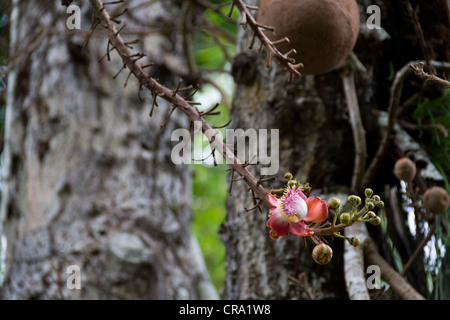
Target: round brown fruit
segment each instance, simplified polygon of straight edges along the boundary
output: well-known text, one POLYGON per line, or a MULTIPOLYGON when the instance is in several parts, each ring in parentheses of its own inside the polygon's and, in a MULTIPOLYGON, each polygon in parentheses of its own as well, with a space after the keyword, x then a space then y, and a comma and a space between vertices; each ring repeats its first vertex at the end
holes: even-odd
POLYGON ((417 169, 415 163, 410 159, 406 157, 404 157, 397 160, 394 166, 393 174, 398 178, 396 179, 402 180, 407 182, 411 182, 415 177, 417 169))
POLYGON ((353 49, 358 36, 360 19, 358 7, 355 0, 262 0, 258 14, 258 22, 275 28, 275 32, 264 30, 265 35, 272 41, 280 40, 285 37, 289 37, 290 43, 283 42, 275 46, 283 55, 293 48, 298 52, 294 55, 289 56, 305 66, 298 71, 305 74, 322 74, 338 68, 353 49))
POLYGON ((423 207, 433 214, 442 214, 449 207, 450 203, 450 196, 445 189, 435 186, 427 190, 426 190, 422 197, 423 207))

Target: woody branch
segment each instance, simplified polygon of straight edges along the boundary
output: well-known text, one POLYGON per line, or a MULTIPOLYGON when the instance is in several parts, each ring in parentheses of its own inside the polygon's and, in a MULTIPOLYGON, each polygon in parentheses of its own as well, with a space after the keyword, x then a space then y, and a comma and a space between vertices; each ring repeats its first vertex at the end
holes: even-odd
POLYGON ((202 131, 208 139, 214 149, 218 151, 225 158, 227 163, 231 165, 232 169, 239 174, 261 201, 269 208, 271 207, 267 200, 268 191, 260 184, 258 179, 253 175, 216 134, 214 129, 201 115, 197 109, 192 106, 191 102, 186 100, 177 93, 178 90, 174 90, 167 88, 151 77, 137 61, 134 55, 130 50, 121 36, 120 33, 124 26, 119 29, 116 28, 109 14, 100 0, 89 0, 92 6, 102 27, 106 30, 111 46, 115 49, 122 59, 124 67, 128 68, 133 75, 137 78, 141 86, 147 88, 152 94, 155 100, 158 96, 167 101, 184 113, 188 117, 191 122, 199 121, 201 124, 202 131))

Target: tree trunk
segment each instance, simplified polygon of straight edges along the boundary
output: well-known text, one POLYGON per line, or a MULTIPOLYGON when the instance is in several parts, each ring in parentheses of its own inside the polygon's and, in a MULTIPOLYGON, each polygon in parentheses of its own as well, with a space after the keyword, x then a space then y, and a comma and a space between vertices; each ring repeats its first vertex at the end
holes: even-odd
MULTIPOLYGON (((262 183, 267 188, 281 188, 284 184, 284 173, 291 172, 300 182, 309 182, 312 189, 310 194, 331 196, 335 193, 349 194, 352 180, 355 150, 342 79, 342 68, 320 76, 303 76, 292 83, 287 83, 288 73, 275 65, 269 69, 265 68, 265 57, 248 49, 252 36, 252 32, 240 30, 239 34, 237 55, 233 67, 234 74, 237 84, 233 103, 232 124, 234 128, 279 129, 280 145, 279 153, 280 167, 275 180, 262 183)), ((322 266, 315 263, 310 255, 314 244, 309 242, 304 247, 301 237, 292 234, 273 240, 269 237, 269 229, 266 225, 268 210, 262 206, 262 212, 244 210, 253 206, 252 195, 245 184, 235 181, 227 203, 227 215, 221 229, 221 235, 226 247, 226 276, 222 296, 229 299, 347 299, 343 263, 343 239, 328 239, 333 250, 333 258, 329 264, 322 266)), ((365 25, 367 17, 366 10, 371 1, 359 1, 361 17, 361 30, 355 52, 366 68, 366 73, 355 72, 356 91, 367 143, 368 163, 372 159, 378 148, 382 134, 378 122, 379 110, 386 110, 389 99, 388 67, 390 63, 397 70, 408 62, 423 56, 417 43, 402 43, 402 49, 398 48, 399 39, 405 39, 405 33, 400 33, 395 23, 410 23, 397 3, 382 0, 382 27, 387 30, 391 38, 385 36, 384 30, 368 30, 365 25)), ((386 172, 358 190, 369 187, 382 196, 385 183, 392 183, 391 173, 395 159, 392 148, 378 172, 386 172)), ((445 58, 445 49, 441 42, 435 41, 431 59, 445 58)), ((425 21, 446 27, 445 15, 439 17, 425 21)), ((420 3, 425 15, 433 16, 433 11, 424 3, 420 3)), ((439 35, 428 32, 427 40, 430 45, 439 35)), ((260 1, 245 1, 250 5, 258 5, 260 1)), ((252 166, 254 174, 259 176, 259 170, 252 166)), ((431 24, 427 24, 425 32, 431 30, 431 24)), ((416 38, 417 33, 410 36, 416 38)))
MULTIPOLYGON (((252 35, 247 32, 240 32, 238 43, 239 50, 234 66, 235 74, 245 74, 246 78, 236 77, 238 84, 233 102, 232 123, 235 128, 274 129, 279 129, 279 155, 280 167, 275 181, 263 183, 268 189, 283 187, 285 172, 291 172, 300 182, 309 182, 314 189, 311 194, 320 195, 325 192, 330 192, 334 184, 326 173, 331 170, 352 168, 346 157, 352 150, 351 133, 345 119, 346 113, 338 72, 315 78, 304 76, 292 83, 287 82, 288 77, 287 72, 275 66, 270 69, 264 67, 264 58, 253 53, 247 49, 252 35)), ((268 210, 263 206, 262 213, 257 211, 246 212, 245 208, 249 208, 253 205, 252 194, 248 192, 246 185, 235 182, 227 203, 227 216, 221 231, 226 247, 226 278, 222 294, 224 298, 245 299, 304 299, 312 298, 306 294, 309 289, 317 299, 336 299, 345 297, 344 278, 332 276, 343 273, 342 258, 343 243, 339 241, 332 242, 334 257, 327 266, 319 266, 311 259, 312 244, 308 242, 306 248, 302 243, 302 237, 291 235, 274 240, 269 237, 269 230, 266 225, 268 210), (290 275, 295 278, 304 273, 307 276, 302 289, 288 280, 290 275)), ((257 4, 257 1, 247 1, 246 4, 257 4)), ((259 170, 254 169, 254 173, 259 177, 259 170)))
MULTIPOLYGON (((7 118, 10 131, 6 138, 5 159, 10 165, 4 192, 4 229, 7 241, 6 273, 1 295, 4 299, 186 299, 212 298, 207 291, 210 287, 196 242, 191 233, 191 192, 189 166, 172 164, 170 133, 175 128, 188 126, 187 120, 174 113, 164 132, 160 128, 171 107, 161 100, 151 119, 148 115, 151 101, 143 92, 144 101, 139 100, 137 80, 130 78, 125 89, 126 70, 113 79, 123 64, 113 50, 110 54, 112 63, 105 57, 98 63, 107 46, 107 36, 101 28, 97 29, 88 46, 84 47, 89 31, 92 11, 87 2, 82 3, 82 31, 71 34, 66 27, 67 14, 60 2, 30 1, 14 1, 12 20, 12 56, 24 55, 22 64, 10 73, 7 118), (81 290, 73 289, 74 280, 71 265, 78 267, 81 275, 81 290)), ((164 7, 157 3, 128 13, 124 17, 131 28, 142 28, 149 21, 157 22, 160 29, 169 28, 179 9, 177 4, 166 1, 164 7)), ((165 35, 154 33, 140 39, 140 49, 152 57, 166 83, 175 83, 178 79, 166 69, 163 58, 177 56, 173 43, 165 35)), ((133 7, 133 0, 127 7, 133 7)))

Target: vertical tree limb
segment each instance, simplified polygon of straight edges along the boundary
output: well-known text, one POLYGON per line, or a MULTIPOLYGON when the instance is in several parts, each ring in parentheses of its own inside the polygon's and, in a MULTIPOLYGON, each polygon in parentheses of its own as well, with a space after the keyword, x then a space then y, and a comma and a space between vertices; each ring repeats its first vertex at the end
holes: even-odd
POLYGON ((389 263, 385 261, 383 257, 379 253, 377 247, 375 243, 372 239, 367 239, 367 240, 364 246, 364 250, 365 256, 367 263, 379 266, 381 271, 381 277, 384 281, 388 282, 392 289, 401 299, 406 300, 425 300, 425 298, 412 287, 396 270, 391 267, 389 263))
POLYGON ((362 187, 362 181, 366 165, 367 151, 365 132, 361 118, 355 86, 354 73, 349 67, 343 70, 341 75, 349 113, 353 136, 355 149, 355 159, 351 187, 352 192, 359 192, 362 187))
MULTIPOLYGON (((11 136, 12 114, 14 95, 14 90, 17 79, 17 72, 13 67, 8 75, 7 101, 6 106, 4 128, 4 139, 3 162, 1 170, 1 192, 0 215, 0 252, 2 248, 3 228, 5 221, 10 200, 10 192, 9 181, 11 174, 12 159, 11 144, 11 136)), ((11 43, 17 43, 19 35, 18 36, 16 25, 18 20, 19 10, 17 3, 18 0, 14 0, 13 3, 11 15, 11 43)), ((10 47, 10 56, 15 56, 18 50, 13 46, 10 47)))
POLYGON ((397 116, 397 111, 400 101, 402 91, 403 87, 403 82, 406 76, 410 74, 410 70, 407 64, 397 72, 393 83, 391 89, 390 100, 388 110, 388 121, 386 129, 383 133, 382 140, 377 151, 364 176, 363 185, 368 185, 372 180, 378 170, 385 155, 389 147, 391 139, 391 136, 397 116))
POLYGON ((404 276, 409 269, 417 258, 433 235, 436 228, 436 227, 435 223, 432 223, 429 230, 427 235, 422 241, 411 256, 410 258, 404 266, 401 275, 404 276))
MULTIPOLYGON (((363 185, 369 185, 379 168, 389 147, 394 126, 397 120, 398 109, 400 102, 401 95, 403 87, 403 81, 415 69, 410 66, 415 66, 420 65, 421 61, 414 61, 408 63, 397 72, 391 88, 390 100, 388 110, 388 121, 386 129, 384 130, 382 140, 377 151, 364 175, 363 181, 363 185)), ((450 69, 450 64, 444 62, 430 61, 430 66, 439 69, 450 69)))
POLYGON ((361 241, 359 247, 354 247, 346 240, 344 244, 344 272, 346 287, 350 300, 370 300, 370 298, 366 283, 364 268, 364 253, 363 248, 365 243, 369 237, 365 223, 357 223, 345 229, 345 236, 357 236, 361 241))

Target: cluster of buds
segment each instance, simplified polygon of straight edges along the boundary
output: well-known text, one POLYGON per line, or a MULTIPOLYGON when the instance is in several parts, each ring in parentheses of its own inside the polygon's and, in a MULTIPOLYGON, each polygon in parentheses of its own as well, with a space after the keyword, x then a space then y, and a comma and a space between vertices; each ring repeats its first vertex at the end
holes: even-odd
POLYGON ((348 213, 342 213, 340 216, 340 220, 347 220, 346 224, 352 224, 358 221, 361 222, 368 222, 374 225, 379 225, 381 221, 379 217, 372 211, 375 207, 382 208, 384 207, 384 203, 378 195, 373 195, 373 190, 368 187, 365 191, 365 205, 362 209, 358 211, 358 207, 360 206, 362 201, 360 197, 351 194, 348 198, 348 203, 352 206, 352 210, 348 213), (342 218, 346 216, 348 218, 342 218))
POLYGON ((339 210, 341 206, 341 201, 336 197, 330 198, 327 202, 316 196, 306 197, 303 192, 309 192, 310 188, 308 184, 303 184, 294 179, 291 173, 285 174, 286 184, 286 188, 271 190, 267 197, 268 201, 273 207, 269 209, 269 219, 266 224, 270 229, 270 235, 273 240, 291 233, 310 238, 316 245, 312 254, 313 260, 319 264, 327 264, 332 258, 333 252, 330 246, 325 243, 323 236, 333 236, 345 239, 352 245, 356 247, 360 244, 360 239, 356 237, 346 237, 340 234, 340 231, 353 224, 360 222, 366 222, 375 225, 380 225, 381 219, 373 211, 376 207, 383 208, 384 204, 378 195, 374 195, 374 191, 368 188, 365 191, 365 198, 364 207, 359 209, 362 203, 362 199, 355 195, 350 195, 347 200, 352 209, 347 212, 342 212, 339 216, 339 224, 336 224, 339 210), (325 222, 328 216, 329 209, 335 212, 333 223, 325 222), (277 194, 282 196, 279 198, 276 197, 277 194))
MULTIPOLYGON (((339 220, 340 224, 336 225, 337 216, 340 206, 340 199, 333 197, 328 200, 328 205, 336 214, 333 222, 333 226, 340 230, 346 227, 359 222, 365 222, 376 226, 380 224, 381 220, 379 216, 377 216, 373 210, 377 207, 382 208, 384 207, 384 203, 378 195, 374 195, 373 189, 367 188, 365 190, 365 203, 363 208, 359 209, 362 203, 362 199, 358 196, 354 195, 350 195, 347 199, 348 204, 351 206, 351 210, 347 212, 342 212, 339 216, 339 220)), ((360 239, 356 237, 344 237, 338 230, 331 235, 346 239, 352 246, 357 247, 360 243, 360 239)))
POLYGON ((287 187, 303 190, 301 191, 308 194, 311 190, 311 186, 310 188, 309 183, 302 183, 299 181, 293 178, 293 175, 290 173, 286 173, 285 176, 287 187))

